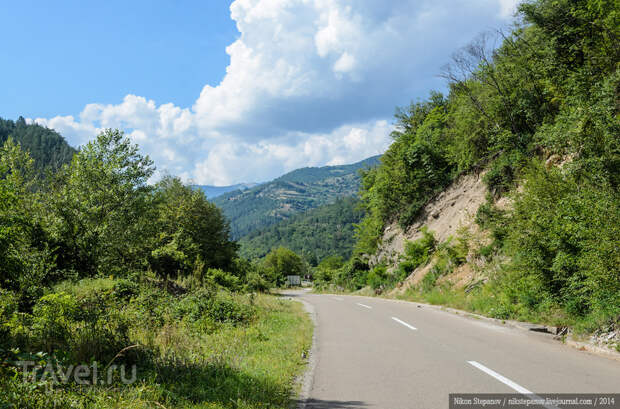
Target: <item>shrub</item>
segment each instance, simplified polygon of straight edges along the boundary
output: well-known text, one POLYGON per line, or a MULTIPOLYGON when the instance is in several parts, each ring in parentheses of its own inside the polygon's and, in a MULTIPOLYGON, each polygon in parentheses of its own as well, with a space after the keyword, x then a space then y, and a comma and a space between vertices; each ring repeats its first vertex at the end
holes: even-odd
POLYGON ((206 276, 207 280, 214 283, 219 286, 232 291, 237 291, 241 289, 241 280, 236 276, 228 272, 218 269, 208 269, 206 276))
POLYGON ((490 190, 496 197, 508 191, 514 186, 520 169, 526 164, 522 153, 518 151, 511 151, 501 155, 495 160, 491 164, 490 168, 484 176, 484 181, 490 190))
POLYGON ((11 329, 11 322, 13 315, 17 312, 18 304, 17 296, 13 292, 0 288, 0 347, 8 340, 11 329))
POLYGON ((33 308, 33 317, 32 330, 33 340, 37 346, 42 350, 50 353, 57 349, 62 349, 67 347, 69 342, 71 331, 71 323, 75 321, 79 312, 77 300, 70 295, 63 292, 59 293, 52 293, 42 297, 33 308))
POLYGON ((247 291, 254 292, 267 292, 270 286, 267 280, 257 271, 252 271, 247 274, 246 279, 246 283, 245 287, 247 291))
POLYGON ((240 302, 229 295, 219 294, 213 301, 208 312, 208 316, 217 322, 235 323, 235 324, 249 321, 252 317, 254 313, 253 308, 246 304, 240 302))
POLYGON ((378 265, 368 272, 366 280, 367 280, 367 285, 374 289, 378 289, 383 284, 385 284, 387 276, 386 267, 382 265, 378 265))
POLYGON ((486 202, 481 205, 476 212, 475 221, 481 227, 485 229, 490 230, 495 240, 501 246, 508 232, 507 217, 506 212, 499 209, 493 204, 493 198, 489 195, 486 202))
POLYGON ((175 313, 176 317, 182 319, 187 316, 191 320, 196 321, 201 319, 208 315, 212 305, 215 294, 213 290, 204 288, 191 293, 190 293, 184 297, 175 304, 175 313))
MULTIPOLYGON (((547 170, 539 164, 529 170, 525 180, 524 191, 515 202, 515 211, 509 222, 509 245, 513 260, 512 267, 522 282, 536 282, 537 291, 542 290, 574 316, 582 317, 591 313, 604 312, 613 318, 620 313, 620 282, 618 278, 618 266, 620 262, 620 241, 618 231, 620 224, 620 204, 616 191, 611 187, 586 180, 578 180, 558 169, 547 170)), ((541 302, 537 297, 531 304, 535 305, 541 302)))
POLYGON ((125 279, 121 279, 116 281, 113 288, 113 292, 116 297, 122 300, 127 300, 137 295, 140 289, 138 284, 132 281, 125 279))
POLYGON ((421 229, 423 237, 413 242, 406 242, 404 256, 399 265, 400 276, 404 278, 404 277, 412 272, 418 267, 426 263, 435 247, 436 241, 433 234, 425 227, 421 229))

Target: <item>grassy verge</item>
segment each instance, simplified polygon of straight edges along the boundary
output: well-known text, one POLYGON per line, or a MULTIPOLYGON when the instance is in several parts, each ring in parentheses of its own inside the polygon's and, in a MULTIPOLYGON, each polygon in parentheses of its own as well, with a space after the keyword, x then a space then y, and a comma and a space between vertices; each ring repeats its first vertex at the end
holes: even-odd
MULTIPOLYGON (((84 299, 91 303, 93 294, 104 305, 105 317, 83 321, 83 316, 69 319, 65 310, 62 314, 67 319, 63 328, 70 334, 67 342, 56 342, 47 353, 34 353, 45 350, 44 342, 52 339, 39 336, 37 316, 29 317, 21 327, 22 339, 29 339, 30 343, 24 343, 21 350, 9 349, 0 350, 4 359, 0 369, 0 408, 289 408, 295 391, 295 379, 304 369, 303 353, 311 347, 312 324, 301 304, 267 295, 239 295, 220 292, 210 296, 199 292, 173 296, 158 288, 143 288, 124 303, 105 301, 118 296, 118 284, 106 279, 69 288, 63 288, 66 300, 76 299, 81 311, 85 308, 84 299), (127 334, 118 345, 138 345, 115 359, 114 364, 137 365, 137 381, 125 385, 116 372, 112 384, 80 385, 73 381, 56 383, 42 373, 24 382, 14 362, 20 359, 35 359, 40 369, 51 363, 64 365, 91 364, 96 356, 101 369, 109 360, 100 350, 112 341, 100 337, 106 330, 111 334, 127 334), (99 352, 89 359, 89 353, 81 353, 87 344, 99 352), (204 311, 195 307, 209 297, 213 297, 204 311), (88 342, 89 334, 97 334, 97 338, 88 342), (119 330, 124 324, 126 331, 119 330)), ((19 327, 14 318, 3 323, 4 327, 11 327, 9 334, 14 343, 19 343, 19 327)))

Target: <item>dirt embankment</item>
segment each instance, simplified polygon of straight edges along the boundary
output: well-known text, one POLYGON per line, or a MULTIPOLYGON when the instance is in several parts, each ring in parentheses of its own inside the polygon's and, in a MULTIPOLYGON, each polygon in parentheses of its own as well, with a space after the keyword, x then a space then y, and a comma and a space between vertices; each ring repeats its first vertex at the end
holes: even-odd
POLYGON ((426 225, 429 231, 433 232, 439 243, 455 236, 459 227, 468 227, 472 222, 478 208, 485 201, 487 189, 482 179, 483 173, 465 175, 460 177, 424 207, 420 215, 412 225, 404 232, 396 221, 385 228, 379 249, 371 259, 372 264, 383 262, 393 267, 398 263, 398 258, 404 251, 406 241, 414 241, 422 237, 421 228, 426 225))

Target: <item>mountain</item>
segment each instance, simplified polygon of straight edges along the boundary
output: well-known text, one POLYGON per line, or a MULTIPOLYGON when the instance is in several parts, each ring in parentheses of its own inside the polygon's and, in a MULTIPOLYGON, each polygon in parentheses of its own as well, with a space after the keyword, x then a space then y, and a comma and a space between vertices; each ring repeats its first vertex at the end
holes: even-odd
POLYGON ((379 156, 375 156, 354 164, 338 166, 310 167, 299 169, 286 174, 274 180, 246 190, 229 192, 215 198, 212 202, 220 207, 231 222, 231 232, 234 239, 238 239, 252 232, 259 230, 287 219, 293 215, 336 201, 338 198, 357 195, 360 185, 360 179, 359 170, 376 166, 379 162, 379 156))
POLYGON ((4 144, 9 137, 21 145, 22 149, 28 151, 33 159, 35 168, 39 174, 43 174, 46 169, 57 170, 64 164, 70 162, 73 156, 77 151, 67 143, 63 137, 55 131, 41 126, 37 124, 27 124, 22 116, 16 121, 0 119, 0 147, 4 144))
POLYGON ((252 232, 240 239, 240 254, 248 259, 262 258, 276 247, 285 246, 303 256, 312 264, 316 264, 326 257, 336 255, 348 259, 351 255, 355 240, 354 233, 355 225, 362 220, 364 213, 359 207, 359 199, 352 197, 340 198, 335 202, 293 216, 288 219, 264 229, 252 232))
POLYGON ((196 185, 192 186, 193 188, 200 189, 205 195, 208 199, 213 199, 223 194, 237 190, 243 191, 254 187, 260 185, 257 183, 243 183, 227 186, 222 186, 200 185, 196 185))

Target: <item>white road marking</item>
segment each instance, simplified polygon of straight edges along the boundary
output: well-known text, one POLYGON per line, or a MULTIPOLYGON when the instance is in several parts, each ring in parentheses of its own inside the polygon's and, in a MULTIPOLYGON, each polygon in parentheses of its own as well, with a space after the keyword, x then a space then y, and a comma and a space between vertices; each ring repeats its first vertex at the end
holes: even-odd
POLYGON ((357 305, 364 307, 368 309, 372 309, 372 307, 361 303, 357 303, 357 305))
POLYGON ((342 301, 345 299, 337 297, 332 297, 333 299, 338 301, 342 301))
POLYGON ((391 317, 393 320, 411 329, 412 330, 417 330, 417 328, 412 326, 409 324, 395 317, 391 317))
MULTIPOLYGON (((496 379, 508 386, 514 390, 524 395, 529 395, 533 398, 539 400, 543 399, 532 392, 500 374, 485 366, 475 361, 467 361, 468 363, 491 376, 496 379)), ((550 406, 544 405, 545 408, 554 409, 559 409, 555 406, 550 406)))
POLYGON ((512 381, 498 373, 475 361, 468 361, 468 363, 484 372, 500 381, 516 391, 522 394, 532 394, 534 393, 521 386, 512 381))

